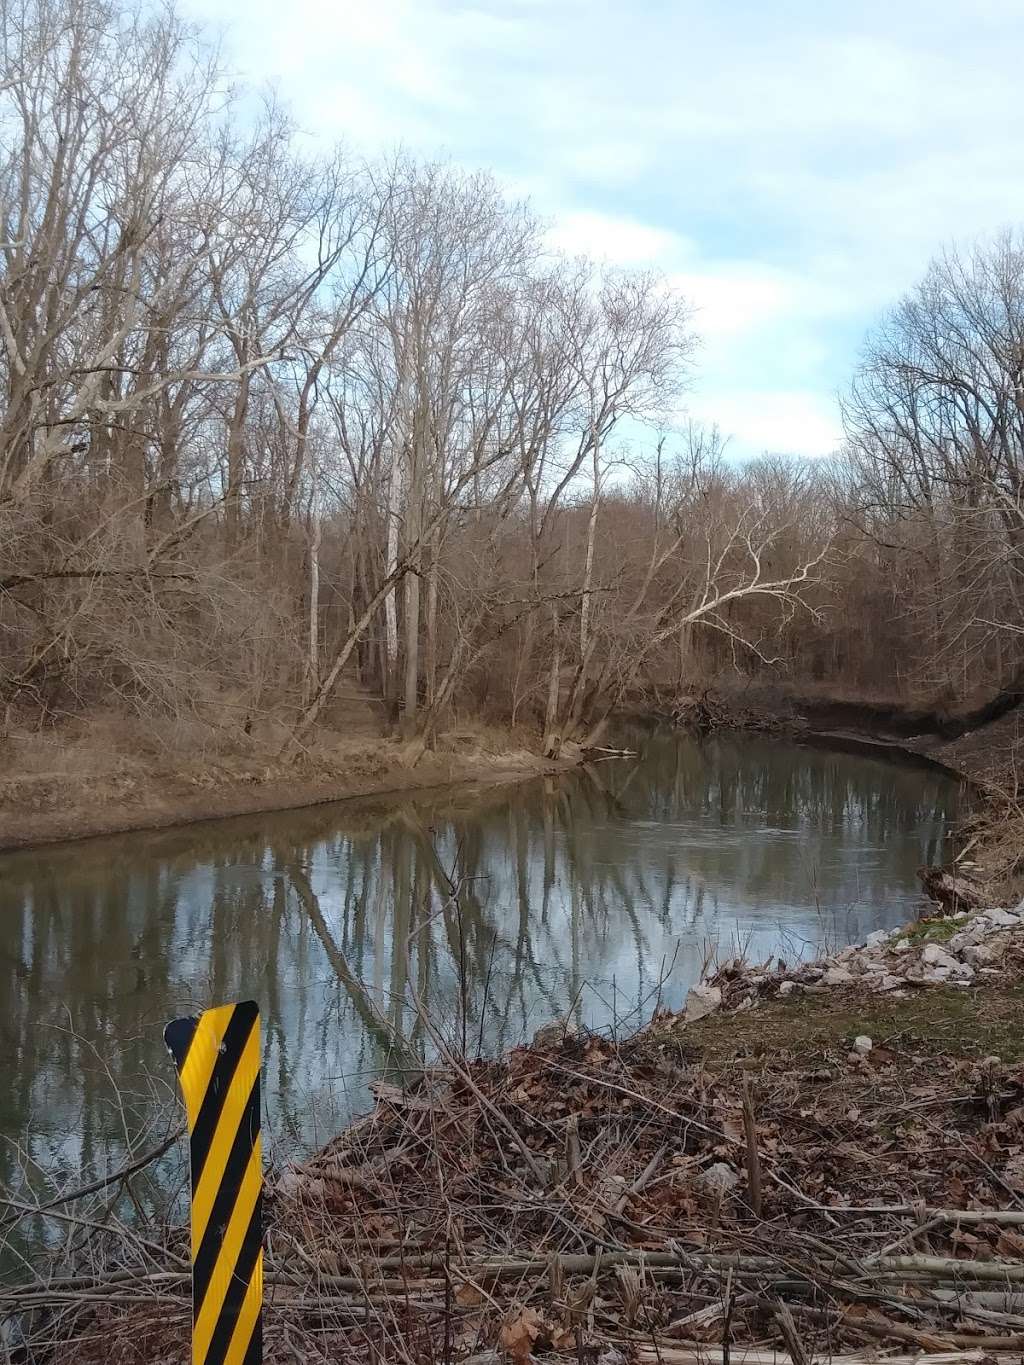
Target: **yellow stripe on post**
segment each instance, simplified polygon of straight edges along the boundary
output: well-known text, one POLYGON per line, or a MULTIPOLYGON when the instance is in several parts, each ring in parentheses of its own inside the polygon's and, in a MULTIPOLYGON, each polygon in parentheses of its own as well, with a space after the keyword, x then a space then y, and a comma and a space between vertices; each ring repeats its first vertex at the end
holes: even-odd
POLYGON ((262 1358, 262 1178, 260 1133, 259 1016, 255 1001, 213 1008, 199 1016, 173 1020, 165 1030, 165 1040, 176 1065, 187 1114, 190 1138, 193 1311, 193 1365, 260 1365, 262 1358))

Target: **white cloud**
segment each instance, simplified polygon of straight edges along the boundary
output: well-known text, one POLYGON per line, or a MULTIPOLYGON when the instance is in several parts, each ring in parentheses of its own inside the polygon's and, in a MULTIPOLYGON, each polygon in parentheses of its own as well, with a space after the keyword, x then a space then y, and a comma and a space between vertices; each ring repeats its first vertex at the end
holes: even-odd
POLYGON ((837 404, 814 391, 744 389, 730 386, 726 391, 701 391, 689 407, 690 414, 704 422, 717 424, 730 440, 730 451, 734 456, 746 458, 767 452, 814 457, 831 454, 840 442, 842 434, 837 404))
POLYGON ((676 233, 632 219, 591 211, 577 210, 556 214, 547 238, 553 247, 570 255, 588 255, 596 260, 622 266, 665 265, 692 250, 692 246, 676 233))
POLYGON ((1024 9, 1019 0, 862 0, 857 6, 822 6, 819 0, 790 0, 782 7, 744 0, 712 7, 703 0, 469 0, 318 0, 183 0, 195 17, 228 23, 227 47, 237 71, 277 83, 307 131, 372 151, 396 145, 492 168, 545 215, 555 215, 552 244, 623 265, 652 265, 664 270, 698 307, 695 325, 705 338, 693 401, 751 447, 814 450, 832 445, 836 431, 831 395, 851 371, 857 339, 881 309, 921 273, 930 254, 945 242, 1024 220, 1024 116, 1019 98, 1019 55, 1024 46, 1024 9))

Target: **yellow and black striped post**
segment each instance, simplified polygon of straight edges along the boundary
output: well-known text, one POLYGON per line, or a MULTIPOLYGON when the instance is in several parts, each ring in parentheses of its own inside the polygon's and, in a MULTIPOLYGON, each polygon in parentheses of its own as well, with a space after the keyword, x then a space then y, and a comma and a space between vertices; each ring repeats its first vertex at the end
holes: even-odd
POLYGON ((191 1165, 191 1246, 193 1281, 193 1365, 260 1365, 262 1358, 262 1179, 260 1126, 260 1038, 258 1005, 248 1001, 206 1010, 201 1016, 176 1019, 166 1026, 164 1037, 176 1065, 187 1112, 191 1165))

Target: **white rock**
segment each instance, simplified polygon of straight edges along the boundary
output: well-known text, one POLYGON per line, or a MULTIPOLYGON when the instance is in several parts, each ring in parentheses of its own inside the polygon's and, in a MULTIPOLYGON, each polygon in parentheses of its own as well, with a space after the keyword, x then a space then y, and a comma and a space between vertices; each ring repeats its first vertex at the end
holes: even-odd
POLYGON ((785 980, 780 983, 778 992, 781 997, 786 997, 798 990, 798 983, 791 980, 785 980))
POLYGON ((1020 924, 1021 920, 1019 916, 999 907, 983 911, 978 917, 997 927, 1004 928, 1014 927, 1020 924))
POLYGON ((872 1039, 866 1035, 861 1035, 855 1038, 853 1045, 853 1051, 861 1055, 865 1055, 871 1052, 873 1046, 872 1039))
POLYGON ((704 983, 691 988, 687 997, 684 1014, 684 1022, 691 1023, 703 1018, 719 1009, 722 1003, 722 993, 721 988, 704 983))
POLYGON ((843 967, 835 966, 827 969, 824 974, 823 980, 826 985, 831 986, 839 986, 851 984, 854 979, 852 974, 843 967))
POLYGON ((698 1174, 695 1181, 699 1188, 706 1192, 721 1195, 729 1194, 740 1182, 740 1177, 732 1167, 724 1162, 718 1162, 698 1174))
POLYGON ((882 947, 888 943, 890 939, 890 932, 885 930, 878 930, 869 934, 864 942, 868 948, 882 947))
POLYGON ((921 957, 922 962, 933 967, 951 969, 957 965, 956 959, 948 952, 944 946, 936 943, 929 943, 924 947, 921 957))
POLYGON ((988 943, 965 946, 962 950, 962 955, 964 962, 976 967, 989 965, 998 961, 1002 958, 1002 945, 998 947, 988 943))
POLYGON ((873 987, 880 992, 894 990, 907 984, 904 977, 888 973, 872 982, 873 987))
POLYGON ((911 945, 909 939, 905 938, 900 938, 895 944, 895 951, 899 952, 903 952, 909 949, 911 945))
POLYGON ((948 949, 954 953, 961 953, 967 948, 976 944, 988 934, 983 926, 979 926, 975 929, 969 928, 954 934, 948 941, 948 949))
POLYGON ((935 966, 925 968, 921 978, 925 983, 932 984, 945 984, 949 982, 952 976, 952 969, 948 966, 935 966))

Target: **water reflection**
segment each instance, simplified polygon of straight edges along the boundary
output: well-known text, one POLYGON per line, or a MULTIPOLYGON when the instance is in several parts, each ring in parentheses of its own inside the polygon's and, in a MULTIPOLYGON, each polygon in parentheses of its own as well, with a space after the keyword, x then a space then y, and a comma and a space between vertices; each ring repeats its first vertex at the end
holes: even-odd
POLYGON ((174 1086, 161 1041, 162 1024, 175 1013, 254 994, 264 1011, 264 1075, 272 1128, 284 1142, 316 1143, 367 1100, 366 1080, 386 1067, 411 1068, 430 1046, 423 1016, 471 1051, 509 1047, 570 1006, 587 1025, 625 1027, 661 1002, 679 1005, 711 947, 790 956, 906 919, 919 863, 938 860, 957 790, 942 774, 758 739, 729 737, 702 743, 672 734, 641 735, 641 760, 607 762, 562 778, 509 787, 312 809, 15 855, 0 860, 0 983, 6 1083, 0 1091, 0 1179, 9 1181, 24 1158, 48 1169, 104 1165, 174 1086))

